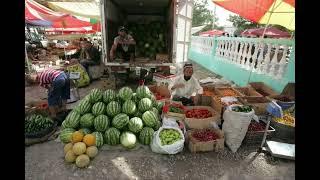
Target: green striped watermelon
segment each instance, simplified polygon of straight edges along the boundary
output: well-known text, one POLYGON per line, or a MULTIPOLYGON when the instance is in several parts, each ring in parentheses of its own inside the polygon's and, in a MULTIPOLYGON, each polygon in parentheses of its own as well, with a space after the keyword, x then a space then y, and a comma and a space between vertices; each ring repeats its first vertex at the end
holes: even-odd
POLYGON ((121 129, 125 127, 129 122, 129 116, 123 113, 121 113, 117 115, 112 119, 112 126, 118 129, 121 129))
POLYGON ((156 107, 159 112, 162 112, 162 109, 164 105, 164 102, 158 101, 156 107))
POLYGON ((136 94, 137 93, 133 93, 132 98, 131 99, 136 103, 138 103, 140 100, 136 94))
POLYGON ((153 128, 156 132, 162 125, 161 121, 157 120, 156 123, 156 124, 153 128))
POLYGON ((152 142, 154 131, 152 128, 148 127, 144 127, 140 132, 139 137, 139 141, 141 144, 148 145, 152 142))
POLYGON ((138 106, 139 111, 143 113, 146 111, 150 110, 152 107, 152 101, 148 98, 144 98, 140 100, 138 106))
POLYGON ((157 118, 157 114, 156 116, 155 113, 151 111, 145 111, 147 112, 143 113, 142 118, 144 124, 149 127, 155 127, 155 126, 157 122, 155 121, 159 121, 158 116, 157 118))
POLYGON ((94 120, 94 124, 95 130, 101 132, 105 132, 107 129, 109 125, 109 120, 108 116, 104 115, 101 115, 97 116, 94 120))
POLYGON ((93 88, 95 89, 92 89, 89 95, 89 99, 92 104, 93 104, 102 100, 103 94, 101 90, 99 89, 93 88))
POLYGON ((88 128, 82 128, 77 131, 84 133, 83 134, 85 135, 90 134, 93 132, 88 128))
POLYGON ((153 112, 157 115, 159 115, 159 112, 157 108, 153 107, 151 109, 152 113, 153 112))
POLYGON ((152 94, 151 96, 150 94, 150 99, 152 102, 152 106, 156 106, 157 105, 157 101, 155 96, 152 94))
POLYGON ((75 129, 71 128, 67 128, 63 129, 60 133, 59 137, 61 141, 61 142, 66 143, 68 143, 72 141, 72 135, 74 131, 75 133, 75 129))
POLYGON ((136 90, 136 94, 139 99, 142 99, 148 97, 151 93, 151 92, 147 86, 139 86, 136 90))
POLYGON ((116 101, 111 101, 107 106, 107 111, 106 109, 107 114, 109 117, 113 117, 120 113, 121 111, 121 105, 116 101))
POLYGON ((120 141, 123 147, 124 146, 126 148, 130 149, 135 147, 136 145, 137 139, 135 135, 136 134, 131 133, 133 132, 126 131, 124 132, 120 135, 120 141))
POLYGON ((107 129, 104 135, 104 140, 106 144, 111 145, 116 145, 120 143, 120 131, 117 129, 113 127, 112 127, 108 129, 107 129))
POLYGON ((130 119, 128 125, 129 130, 134 133, 137 133, 141 131, 143 127, 143 122, 140 118, 136 117, 134 117, 130 119))
POLYGON ((92 107, 92 114, 96 116, 100 115, 105 113, 106 109, 106 105, 102 102, 99 102, 95 103, 92 107))
POLYGON ((101 148, 99 147, 103 146, 104 142, 103 135, 101 132, 94 132, 92 133, 96 138, 96 143, 95 143, 97 148, 101 148))
POLYGON ((120 98, 124 101, 129 100, 132 98, 133 92, 131 88, 127 87, 124 87, 120 89, 118 93, 120 98))
POLYGON ((114 90, 110 89, 106 90, 103 94, 103 99, 104 103, 108 104, 109 103, 112 101, 115 101, 117 97, 116 94, 116 92, 114 90))
POLYGON ((81 115, 76 111, 71 111, 68 115, 64 121, 64 123, 63 127, 66 128, 72 128, 76 129, 79 126, 80 120, 81 115))
POLYGON ((92 107, 92 106, 89 100, 83 100, 76 106, 75 110, 81 114, 79 115, 82 115, 90 112, 90 111, 92 107))
POLYGON ((122 106, 122 112, 128 115, 132 115, 135 114, 135 113, 137 110, 135 102, 131 100, 127 100, 127 102, 126 100, 122 106))
POLYGON ((138 111, 136 111, 136 113, 132 116, 135 117, 139 117, 141 120, 142 116, 142 112, 138 111))
POLYGON ((85 114, 80 118, 80 126, 83 128, 91 128, 93 126, 93 122, 95 117, 93 114, 89 113, 85 114))

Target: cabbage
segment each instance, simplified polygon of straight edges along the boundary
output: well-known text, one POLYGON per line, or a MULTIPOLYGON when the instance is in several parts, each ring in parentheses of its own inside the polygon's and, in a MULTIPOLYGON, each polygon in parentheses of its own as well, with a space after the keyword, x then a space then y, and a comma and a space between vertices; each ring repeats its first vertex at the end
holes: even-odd
POLYGON ((126 148, 131 148, 135 147, 137 141, 136 138, 135 134, 134 134, 130 132, 123 132, 120 137, 120 141, 122 145, 126 148))

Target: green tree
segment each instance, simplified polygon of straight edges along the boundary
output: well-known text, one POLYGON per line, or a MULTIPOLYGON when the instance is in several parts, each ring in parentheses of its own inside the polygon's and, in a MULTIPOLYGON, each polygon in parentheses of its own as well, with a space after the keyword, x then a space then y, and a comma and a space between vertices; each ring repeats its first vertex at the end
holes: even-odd
POLYGON ((242 32, 247 29, 256 28, 260 27, 262 25, 260 25, 256 23, 245 19, 238 15, 229 15, 228 21, 232 22, 233 25, 236 29, 234 33, 236 35, 240 35, 241 33, 242 32))
MULTIPOLYGON (((193 16, 192 23, 192 27, 206 25, 201 31, 201 32, 205 31, 210 30, 213 28, 213 19, 215 19, 215 23, 216 21, 217 23, 218 19, 216 16, 214 16, 212 11, 207 8, 208 7, 208 3, 207 0, 199 0, 194 2, 193 16)), ((217 28, 221 29, 224 27, 219 27, 216 22, 214 28, 217 29, 217 28)))

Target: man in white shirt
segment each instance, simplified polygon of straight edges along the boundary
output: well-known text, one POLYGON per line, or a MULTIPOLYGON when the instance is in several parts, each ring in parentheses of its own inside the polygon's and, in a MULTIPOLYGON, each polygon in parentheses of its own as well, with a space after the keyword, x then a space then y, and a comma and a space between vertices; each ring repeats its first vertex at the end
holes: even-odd
POLYGON ((181 101, 185 105, 192 105, 197 104, 198 100, 198 94, 202 94, 203 93, 203 89, 200 85, 198 80, 195 77, 191 76, 193 75, 193 67, 191 63, 186 63, 183 68, 183 74, 180 75, 176 77, 173 83, 168 86, 169 90, 171 93, 171 98, 175 101, 181 101))

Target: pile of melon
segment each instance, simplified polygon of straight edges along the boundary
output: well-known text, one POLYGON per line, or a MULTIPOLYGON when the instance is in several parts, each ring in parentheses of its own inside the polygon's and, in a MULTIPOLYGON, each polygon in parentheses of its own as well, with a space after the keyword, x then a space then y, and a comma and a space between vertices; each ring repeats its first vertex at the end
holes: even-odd
POLYGON ((72 141, 64 146, 65 161, 68 163, 75 163, 77 167, 82 168, 83 168, 87 167, 90 163, 90 159, 94 158, 98 153, 98 149, 96 146, 96 136, 92 134, 87 134, 80 130, 81 131, 76 131, 72 133, 72 141))

